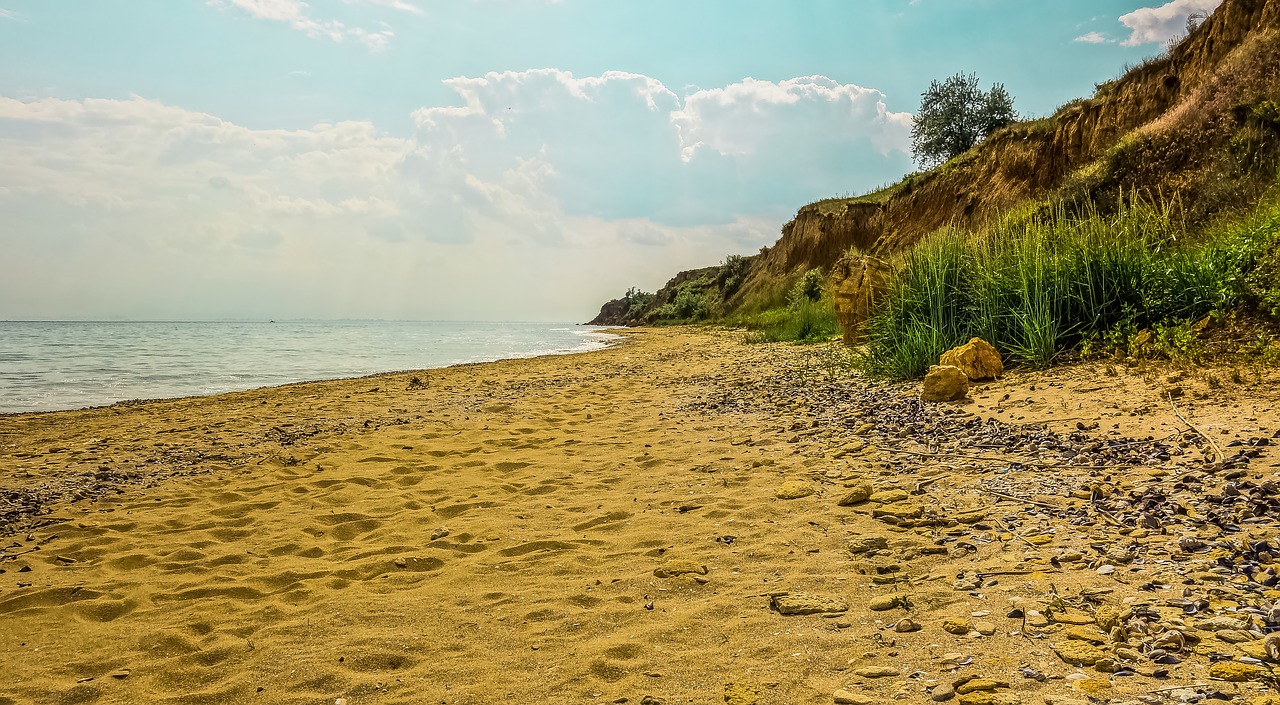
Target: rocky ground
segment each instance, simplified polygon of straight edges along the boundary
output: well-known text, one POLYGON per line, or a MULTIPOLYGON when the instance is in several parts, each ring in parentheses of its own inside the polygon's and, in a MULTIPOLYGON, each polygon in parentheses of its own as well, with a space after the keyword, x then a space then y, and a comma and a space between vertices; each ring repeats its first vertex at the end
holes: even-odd
MULTIPOLYGON (((1039 373, 1014 373, 975 388, 960 403, 924 403, 916 385, 876 384, 840 376, 838 348, 814 352, 806 374, 772 381, 767 394, 785 411, 813 417, 793 423, 790 441, 805 453, 823 452, 835 464, 778 490, 783 499, 826 489, 838 504, 880 522, 880 530, 851 533, 846 544, 852 567, 879 595, 849 606, 813 595, 776 594, 773 606, 784 614, 822 613, 840 627, 870 621, 878 627, 866 652, 850 661, 851 683, 834 694, 834 703, 880 703, 886 698, 965 703, 1162 703, 1245 699, 1255 704, 1280 703, 1274 669, 1280 657, 1280 479, 1274 445, 1280 442, 1280 398, 1272 372, 1226 368, 1183 370, 1159 363, 1078 365, 1039 373)), ((716 405, 732 404, 740 395, 728 391, 716 405)))

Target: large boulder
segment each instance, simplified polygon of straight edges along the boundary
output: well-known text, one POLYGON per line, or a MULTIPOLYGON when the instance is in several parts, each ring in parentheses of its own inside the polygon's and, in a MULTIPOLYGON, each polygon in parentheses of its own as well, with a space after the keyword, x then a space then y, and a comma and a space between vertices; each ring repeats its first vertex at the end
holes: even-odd
POLYGON ((950 401, 961 399, 967 395, 969 386, 969 378, 960 368, 949 365, 936 365, 931 367, 924 380, 921 395, 922 400, 931 402, 950 401))
POLYGON ((1001 357, 994 347, 981 338, 974 337, 967 343, 946 352, 940 358, 940 365, 957 367, 965 373, 969 380, 974 381, 997 378, 1003 374, 1003 366, 1001 357))

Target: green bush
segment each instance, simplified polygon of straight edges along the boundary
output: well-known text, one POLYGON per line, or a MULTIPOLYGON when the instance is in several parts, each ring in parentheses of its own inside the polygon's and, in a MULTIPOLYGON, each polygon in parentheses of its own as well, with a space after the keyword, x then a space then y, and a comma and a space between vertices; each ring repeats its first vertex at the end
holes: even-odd
POLYGON ((823 280, 821 270, 815 268, 804 273, 793 286, 788 295, 789 305, 796 306, 803 302, 817 302, 822 298, 823 290, 823 280))
POLYGON ((722 292, 722 296, 727 298, 739 288, 745 276, 748 262, 746 258, 740 255, 728 255, 722 263, 717 275, 717 282, 722 292))

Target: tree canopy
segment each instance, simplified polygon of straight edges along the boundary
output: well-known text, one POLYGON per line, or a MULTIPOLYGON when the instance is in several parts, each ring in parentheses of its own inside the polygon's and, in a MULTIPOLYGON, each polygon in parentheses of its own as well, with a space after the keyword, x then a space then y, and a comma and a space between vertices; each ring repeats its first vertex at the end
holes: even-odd
POLYGON ((924 166, 930 166, 947 160, 965 152, 997 129, 1013 122, 1016 118, 1012 97, 1001 84, 994 84, 990 90, 985 92, 980 89, 977 75, 959 73, 942 81, 932 81, 928 90, 923 93, 919 111, 913 119, 912 146, 914 159, 924 166))

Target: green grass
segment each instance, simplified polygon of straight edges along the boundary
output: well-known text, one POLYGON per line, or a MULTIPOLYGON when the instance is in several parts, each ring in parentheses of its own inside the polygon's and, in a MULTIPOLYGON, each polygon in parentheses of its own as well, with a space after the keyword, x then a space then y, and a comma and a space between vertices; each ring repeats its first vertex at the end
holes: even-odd
POLYGON ((746 343, 786 342, 806 344, 828 341, 840 332, 833 308, 829 300, 824 298, 817 301, 804 301, 764 311, 744 319, 732 321, 734 325, 747 328, 746 343))
POLYGON ((1127 206, 1113 214, 1072 217, 1063 212, 1007 218, 980 236, 945 231, 921 243, 902 258, 888 297, 868 324, 869 343, 860 363, 867 372, 897 378, 920 377, 948 349, 978 335, 988 341, 1013 365, 1044 367, 1065 354, 1087 348, 1124 347, 1125 337, 1142 329, 1174 331, 1207 315, 1249 306, 1273 315, 1280 313, 1280 202, 1273 201, 1245 219, 1211 229, 1192 242, 1175 209, 1140 203, 1127 206))

